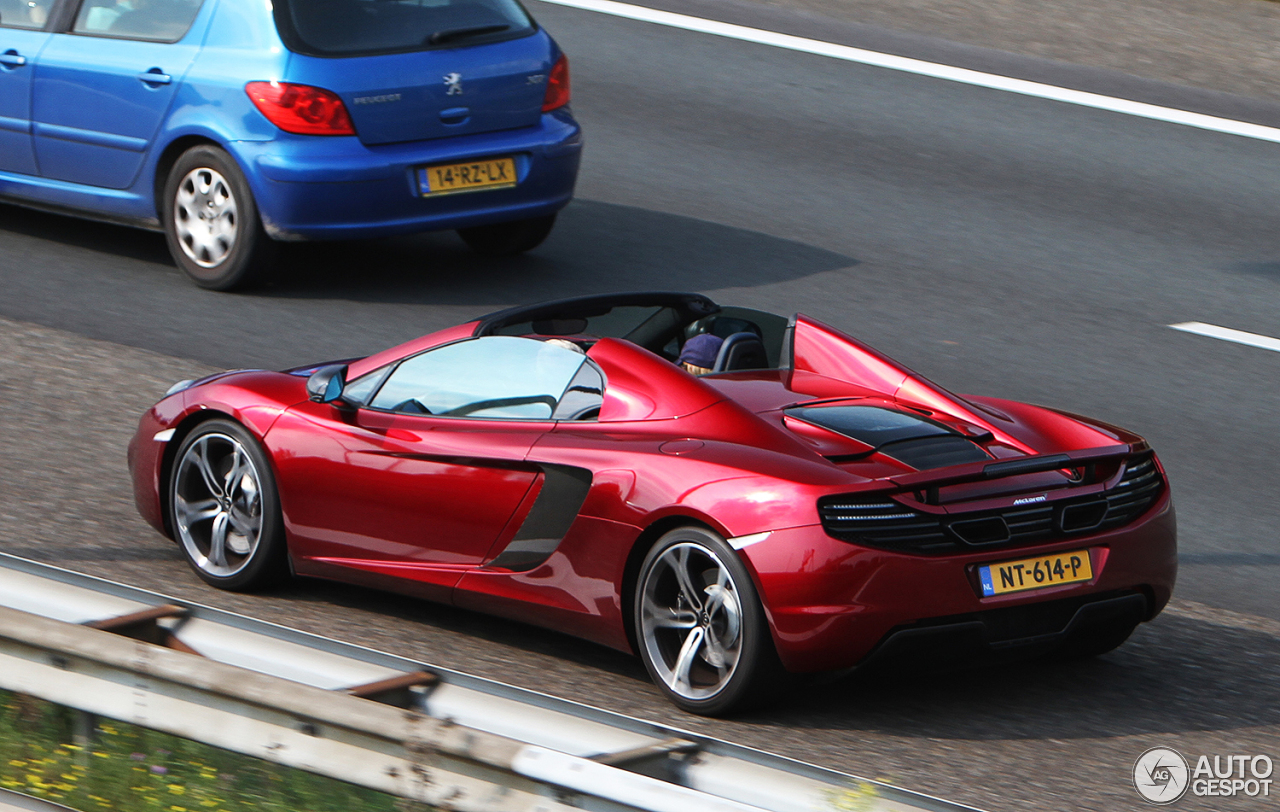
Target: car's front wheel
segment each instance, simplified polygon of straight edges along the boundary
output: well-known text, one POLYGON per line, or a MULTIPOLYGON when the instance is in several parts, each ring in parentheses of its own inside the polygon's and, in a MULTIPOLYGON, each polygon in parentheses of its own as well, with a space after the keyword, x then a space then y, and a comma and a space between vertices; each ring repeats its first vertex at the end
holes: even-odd
POLYGON ((457 233, 475 253, 487 256, 511 256, 531 250, 541 244, 551 232, 556 219, 555 215, 543 217, 458 229, 457 233))
POLYGON ((272 469, 259 443, 244 427, 230 420, 214 419, 200 424, 184 439, 174 459, 167 485, 173 533, 194 572, 211 585, 228 590, 248 590, 268 585, 287 574, 286 548, 283 523, 272 469))
POLYGON ((720 536, 704 528, 689 525, 666 533, 651 549, 642 564, 636 586, 633 616, 638 649, 650 675, 671 701, 687 711, 705 715, 721 715, 768 698, 782 672, 760 601, 746 567, 720 536))
POLYGON ((274 245, 264 229, 249 186, 234 159, 221 149, 210 145, 199 145, 188 150, 180 156, 168 174, 161 203, 161 212, 170 251, 176 263, 197 285, 209 289, 224 291, 244 286, 269 265, 274 253, 274 245))

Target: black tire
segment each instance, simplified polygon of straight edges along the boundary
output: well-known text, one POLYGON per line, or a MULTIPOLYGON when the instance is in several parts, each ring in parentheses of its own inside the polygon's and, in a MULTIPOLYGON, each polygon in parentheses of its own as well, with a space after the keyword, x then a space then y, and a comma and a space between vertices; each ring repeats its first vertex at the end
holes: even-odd
POLYGON ((653 681, 675 705, 694 714, 717 716, 757 706, 775 698, 783 671, 770 635, 767 620, 751 577, 735 551, 718 534, 697 525, 674 529, 661 537, 647 555, 637 576, 632 614, 637 648, 653 681), (681 568, 690 576, 686 586, 694 591, 691 602, 678 574, 681 568), (734 633, 732 615, 736 606, 738 628, 734 633))
POLYGON ((221 149, 210 145, 199 145, 184 152, 169 171, 159 203, 160 215, 171 254, 176 264, 201 288, 226 291, 247 286, 270 265, 275 253, 275 244, 266 233, 249 186, 234 159, 221 149))
POLYGON ((460 229, 456 232, 472 250, 480 255, 495 257, 516 255, 534 249, 542 243, 550 233, 556 220, 556 215, 460 229))
POLYGON ((201 423, 182 442, 174 458, 167 485, 167 499, 174 537, 195 573, 206 582, 223 590, 247 591, 268 586, 288 577, 288 565, 284 526, 272 467, 261 445, 243 426, 231 420, 215 419, 201 423))

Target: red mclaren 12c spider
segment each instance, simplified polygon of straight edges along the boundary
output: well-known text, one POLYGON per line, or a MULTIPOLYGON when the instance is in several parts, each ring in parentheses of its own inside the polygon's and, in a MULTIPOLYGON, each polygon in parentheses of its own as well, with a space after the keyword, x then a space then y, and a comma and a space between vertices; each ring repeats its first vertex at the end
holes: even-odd
POLYGON ((696 293, 632 293, 589 297, 505 310, 365 358, 283 371, 233 371, 178 385, 143 416, 129 454, 138 507, 148 521, 179 544, 197 575, 215 587, 249 590, 291 573, 371 585, 542 625, 638 654, 659 688, 684 710, 714 715, 765 697, 785 672, 837 671, 872 661, 1010 653, 1088 656, 1112 650, 1168 603, 1176 574, 1175 517, 1163 468, 1143 438, 1105 423, 1023 403, 950 393, 872 349, 814 320, 719 305, 696 293), (698 377, 676 363, 686 345, 699 347, 698 377))

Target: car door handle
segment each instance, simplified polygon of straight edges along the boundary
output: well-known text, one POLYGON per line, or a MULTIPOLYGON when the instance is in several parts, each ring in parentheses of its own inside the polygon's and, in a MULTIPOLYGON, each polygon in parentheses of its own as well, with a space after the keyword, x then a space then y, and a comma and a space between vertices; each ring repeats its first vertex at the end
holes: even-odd
POLYGON ((136 77, 145 84, 152 85, 162 85, 172 83, 172 77, 164 73, 158 68, 153 68, 146 72, 140 74, 136 77))
POLYGON ((16 50, 11 49, 0 55, 0 64, 9 67, 17 67, 24 66, 27 62, 27 58, 19 54, 16 50))

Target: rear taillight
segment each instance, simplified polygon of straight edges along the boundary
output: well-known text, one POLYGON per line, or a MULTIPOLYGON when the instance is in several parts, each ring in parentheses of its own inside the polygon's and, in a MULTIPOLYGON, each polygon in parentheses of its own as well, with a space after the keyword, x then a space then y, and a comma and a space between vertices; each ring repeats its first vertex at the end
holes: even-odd
POLYGON ((570 102, 570 80, 567 56, 562 54, 554 65, 549 75, 542 111, 547 112, 557 109, 566 105, 570 102))
POLYGON ((247 94, 257 109, 276 126, 289 133, 314 135, 355 135, 355 130, 345 105, 337 95, 330 91, 305 85, 277 82, 250 82, 245 87, 247 94))

